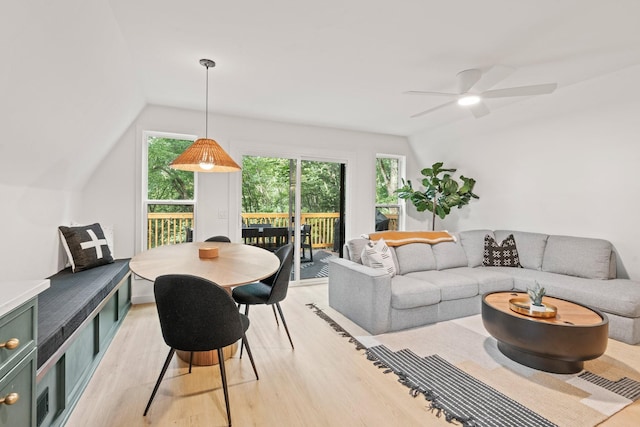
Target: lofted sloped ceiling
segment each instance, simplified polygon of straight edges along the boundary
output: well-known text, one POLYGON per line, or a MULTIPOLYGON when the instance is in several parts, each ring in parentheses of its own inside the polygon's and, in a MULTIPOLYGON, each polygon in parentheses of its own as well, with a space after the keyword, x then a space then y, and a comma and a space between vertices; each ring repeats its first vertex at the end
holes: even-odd
POLYGON ((81 188, 87 178, 144 106, 144 96, 136 77, 129 51, 107 1, 59 1, 34 0, 22 2, 4 2, 0 19, 0 45, 2 54, 0 72, 0 111, 2 135, 0 142, 0 157, 2 161, 0 172, 0 184, 47 188, 61 190, 81 188))
MULTIPOLYGON (((408 116, 442 103, 441 99, 403 95, 406 90, 455 91, 455 73, 468 68, 487 69, 500 63, 516 70, 494 88, 554 82, 562 88, 640 64, 639 0, 604 2, 600 0, 461 0, 448 2, 433 0, 329 0, 314 3, 296 0, 248 1, 198 0, 65 0, 57 1, 35 0, 4 4, 0 27, 3 65, 0 69, 0 115, 2 124, 0 184, 76 188, 87 177, 147 103, 204 111, 204 68, 197 63, 200 58, 211 58, 218 64, 210 73, 210 111, 224 114, 408 136, 451 123, 463 126, 474 119, 468 112, 452 107, 413 120, 408 116)), ((490 101, 491 118, 498 121, 500 112, 514 102, 531 102, 527 97, 490 101)))

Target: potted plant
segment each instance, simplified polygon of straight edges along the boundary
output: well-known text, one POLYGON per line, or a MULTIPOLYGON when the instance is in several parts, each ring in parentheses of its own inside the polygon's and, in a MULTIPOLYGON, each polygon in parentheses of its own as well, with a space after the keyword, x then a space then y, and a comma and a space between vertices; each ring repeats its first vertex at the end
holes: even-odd
POLYGON ((436 162, 429 168, 422 169, 421 173, 425 178, 421 179, 425 190, 414 190, 411 181, 404 182, 403 186, 397 190, 399 198, 411 201, 419 212, 427 211, 432 212, 432 220, 431 229, 435 231, 435 221, 436 215, 443 219, 449 214, 452 208, 457 206, 459 208, 468 204, 472 198, 480 199, 473 191, 476 181, 472 178, 460 176, 460 183, 450 175, 457 170, 443 167, 443 162, 436 162))
POLYGON ((527 291, 531 302, 530 309, 532 311, 546 311, 546 307, 544 305, 542 301, 543 297, 546 293, 545 288, 540 286, 540 284, 536 282, 536 286, 534 289, 528 288, 527 291))

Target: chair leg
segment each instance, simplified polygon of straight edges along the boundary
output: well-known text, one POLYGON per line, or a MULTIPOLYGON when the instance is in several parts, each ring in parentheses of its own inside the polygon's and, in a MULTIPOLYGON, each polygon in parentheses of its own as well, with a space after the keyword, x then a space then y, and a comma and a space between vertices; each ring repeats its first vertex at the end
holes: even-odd
POLYGON ((228 425, 231 426, 231 418, 229 402, 228 393, 226 374, 226 370, 224 365, 224 361, 223 348, 219 348, 217 351, 219 362, 220 371, 223 387, 225 401, 228 421, 228 425))
POLYGON ((175 352, 175 349, 171 348, 163 366, 163 367, 154 388, 146 407, 143 416, 146 416, 152 402, 156 394, 160 384, 165 374, 169 364, 175 352))
POLYGON ((272 305, 273 312, 276 322, 277 326, 279 326, 279 322, 274 305, 272 305))
POLYGON ((192 371, 193 352, 190 352, 189 367, 189 373, 193 372, 192 371))
POLYGON ((279 302, 276 302, 275 304, 277 308, 280 315, 281 319, 286 331, 289 340, 293 350, 294 348, 294 347, 288 328, 280 305, 279 302))
POLYGON ((256 380, 259 380, 259 378, 256 366, 251 352, 250 347, 245 334, 243 334, 243 342, 245 343, 247 350, 254 372, 256 376, 256 380))
MULTIPOLYGON (((240 356, 238 357, 241 359, 243 354, 244 342, 245 341, 244 338, 241 342, 240 356)), ((249 311, 249 304, 246 304, 245 307, 245 311, 244 315, 248 317, 249 311)))

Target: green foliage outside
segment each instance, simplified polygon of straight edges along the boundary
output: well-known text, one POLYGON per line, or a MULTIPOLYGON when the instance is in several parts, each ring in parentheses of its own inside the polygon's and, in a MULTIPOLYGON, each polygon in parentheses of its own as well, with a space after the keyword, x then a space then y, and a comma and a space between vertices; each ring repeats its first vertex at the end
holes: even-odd
MULTIPOLYGON (((243 212, 289 212, 290 192, 293 199, 296 160, 267 157, 244 156, 242 166, 242 204, 243 212)), ((194 173, 170 168, 169 164, 193 142, 191 141, 157 137, 148 137, 148 200, 194 200, 194 173)), ((301 212, 339 212, 340 164, 330 162, 302 161, 301 212)), ((399 200, 396 191, 398 187, 398 160, 391 158, 378 158, 376 164, 376 204, 395 204, 399 200)), ((194 208, 188 204, 178 205, 149 204, 149 212, 191 212, 194 208)))
MULTIPOLYGON (((194 200, 194 172, 176 170, 169 167, 170 163, 190 145, 193 141, 154 137, 148 137, 148 200, 194 200)), ((154 204, 149 206, 149 212, 193 212, 193 205, 170 205, 154 204)))
POLYGON ((376 158, 376 204, 398 204, 398 196, 396 192, 398 188, 399 180, 399 172, 398 168, 399 162, 397 158, 381 158, 376 158))
MULTIPOLYGON (((242 167, 242 202, 243 212, 253 213, 264 212, 270 213, 279 212, 289 212, 289 200, 290 189, 295 188, 294 182, 295 176, 295 160, 266 157, 244 156, 242 167), (290 188, 290 173, 292 182, 290 188)), ((302 161, 301 202, 301 212, 339 212, 339 205, 340 165, 336 163, 308 161, 302 161)), ((291 195, 293 199, 293 189, 291 195)))

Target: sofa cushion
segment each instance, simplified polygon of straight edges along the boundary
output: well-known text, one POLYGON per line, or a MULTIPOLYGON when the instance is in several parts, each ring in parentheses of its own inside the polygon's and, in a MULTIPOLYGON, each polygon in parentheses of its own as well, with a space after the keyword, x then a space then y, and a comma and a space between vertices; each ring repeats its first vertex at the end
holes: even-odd
POLYGON ((405 276, 397 275, 391 279, 391 306, 396 309, 409 309, 417 307, 432 305, 439 303, 441 299, 441 293, 439 288, 433 284, 423 280, 419 280, 405 276))
POLYGON ((414 243, 396 247, 395 251, 399 267, 398 274, 404 274, 416 271, 431 270, 436 270, 436 261, 430 244, 418 243, 414 243))
POLYGON ((640 283, 631 280, 617 279, 607 280, 605 285, 600 279, 589 279, 555 274, 536 279, 540 286, 545 287, 548 295, 572 301, 598 309, 605 312, 627 317, 636 318, 640 317, 640 283))
POLYGON ((513 235, 517 246, 520 264, 524 268, 541 270, 544 253, 548 237, 546 234, 526 232, 505 230, 496 230, 494 234, 497 241, 502 241, 507 238, 508 235, 513 235))
POLYGON ((483 266, 493 266, 516 267, 520 267, 517 247, 513 235, 510 235, 505 239, 499 243, 490 235, 486 235, 484 239, 484 249, 483 266))
POLYGON ((352 239, 346 242, 346 258, 354 262, 362 264, 361 255, 364 248, 368 245, 369 241, 368 239, 360 238, 355 238, 357 239, 352 239))
POLYGON ((587 278, 604 280, 609 278, 612 247, 611 243, 605 240, 600 239, 553 235, 548 238, 542 264, 543 271, 587 278))
POLYGON ((460 239, 457 233, 452 233, 456 238, 457 242, 444 242, 436 244, 432 246, 433 253, 436 261, 436 266, 437 270, 442 270, 451 268, 468 266, 468 261, 464 250, 460 242, 460 239))
POLYGON ((460 299, 472 297, 478 295, 479 291, 478 281, 475 278, 467 276, 455 274, 448 271, 422 271, 407 274, 406 277, 422 280, 433 284, 439 288, 442 301, 460 299))
POLYGON ((449 269, 448 272, 469 277, 477 281, 478 285, 478 291, 480 295, 489 292, 505 291, 513 289, 514 283, 512 276, 505 272, 497 271, 482 267, 475 268, 467 267, 458 267, 460 268, 449 269))
POLYGON ((488 235, 492 237, 495 237, 492 230, 471 230, 467 231, 459 232, 460 241, 467 257, 469 267, 477 267, 483 265, 484 242, 484 238, 488 235))
POLYGON ((129 272, 129 259, 116 260, 112 263, 73 274, 71 268, 67 268, 50 277, 50 287, 38 295, 38 338, 37 367, 41 367, 73 333, 129 272))

